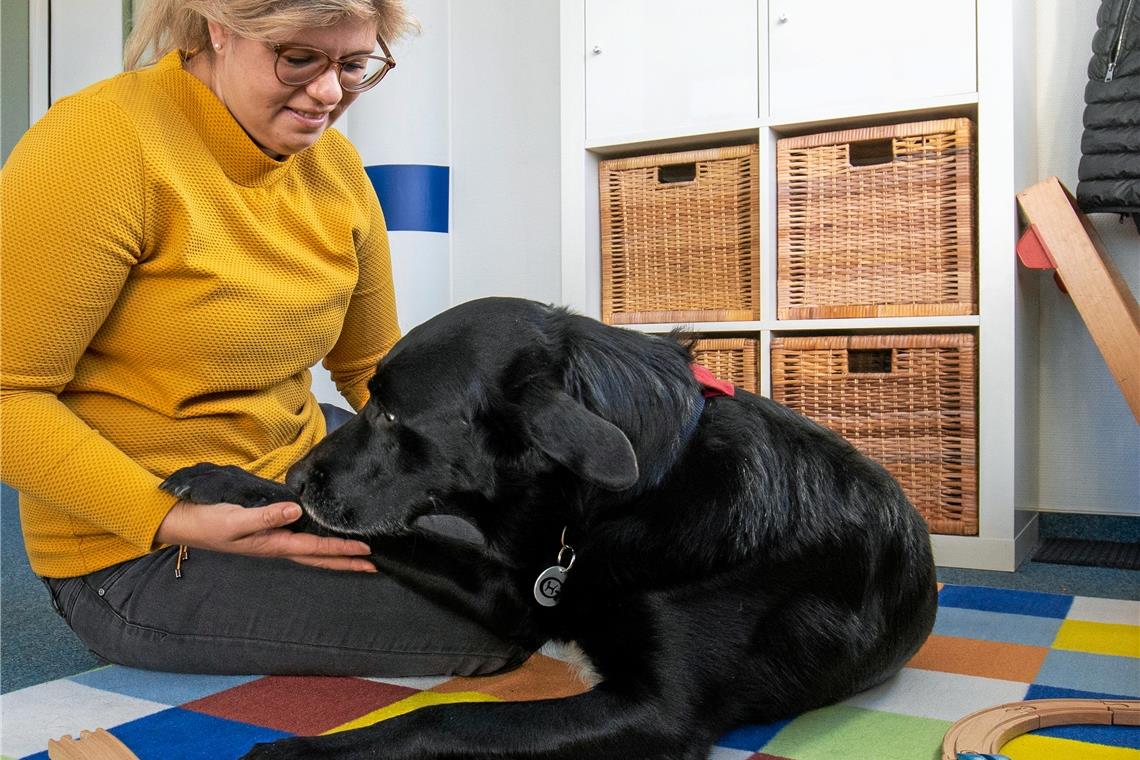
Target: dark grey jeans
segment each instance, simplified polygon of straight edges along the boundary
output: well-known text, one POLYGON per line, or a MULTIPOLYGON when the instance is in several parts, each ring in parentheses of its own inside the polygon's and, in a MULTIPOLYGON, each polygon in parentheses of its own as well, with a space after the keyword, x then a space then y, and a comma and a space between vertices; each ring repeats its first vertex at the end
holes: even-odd
POLYGON ((190 549, 181 578, 174 577, 177 548, 172 547, 80 577, 46 580, 54 606, 89 649, 108 662, 152 670, 228 674, 305 674, 370 676, 469 675, 493 672, 519 665, 531 653, 506 642, 476 624, 425 599, 384 575, 322 570, 279 559, 255 558, 190 549))

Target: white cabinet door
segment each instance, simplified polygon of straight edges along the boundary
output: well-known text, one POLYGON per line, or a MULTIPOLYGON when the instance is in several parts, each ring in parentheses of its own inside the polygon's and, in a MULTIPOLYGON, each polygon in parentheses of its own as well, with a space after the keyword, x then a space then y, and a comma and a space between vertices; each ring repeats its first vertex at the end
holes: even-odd
POLYGON ((758 49, 757 0, 706 0, 698 4, 687 0, 585 0, 586 140, 651 133, 696 132, 730 123, 758 118, 758 49))
POLYGON ((122 70, 123 52, 123 23, 124 3, 120 0, 29 0, 29 114, 31 122, 37 121, 54 102, 93 83, 118 73, 122 70))
POLYGON ((775 122, 802 116, 885 111, 942 97, 976 92, 976 0, 770 0, 769 11, 770 114, 775 122))

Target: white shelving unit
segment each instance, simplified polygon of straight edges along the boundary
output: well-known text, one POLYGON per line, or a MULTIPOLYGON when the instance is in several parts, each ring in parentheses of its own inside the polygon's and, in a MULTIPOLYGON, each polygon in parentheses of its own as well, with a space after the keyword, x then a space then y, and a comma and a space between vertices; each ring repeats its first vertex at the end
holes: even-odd
MULTIPOLYGON (((760 392, 771 393, 770 350, 772 334, 958 329, 977 332, 979 346, 978 415, 979 534, 975 537, 932 536, 939 565, 1013 571, 1036 542, 1036 425, 1037 344, 1034 277, 1019 277, 1014 247, 1018 232, 1014 193, 1034 181, 1034 5, 1028 0, 957 0, 927 8, 905 0, 764 0, 719 2, 670 14, 655 1, 656 13, 646 12, 651 0, 561 0, 560 9, 562 120, 562 301, 588 315, 600 315, 600 256, 598 162, 604 158, 752 142, 760 144, 761 311, 759 321, 684 324, 697 332, 754 337, 761 343, 760 392), (776 320, 776 140, 788 135, 964 115, 976 121, 979 314, 959 317, 776 320), (630 64, 662 61, 662 46, 680 56, 702 57, 695 81, 674 81, 671 88, 694 105, 672 102, 660 110, 646 105, 642 94, 669 92, 668 79, 685 78, 685 66, 630 64), (735 86, 716 89, 723 102, 702 108, 692 93, 718 70, 735 86), (751 23, 756 45, 738 42, 751 23), (620 111, 628 95, 636 104, 623 121, 620 111), (754 82, 755 90, 739 91, 741 82, 754 82), (747 109, 755 93, 756 114, 747 109)), ((674 324, 645 324, 632 327, 653 332, 670 330, 674 324)))

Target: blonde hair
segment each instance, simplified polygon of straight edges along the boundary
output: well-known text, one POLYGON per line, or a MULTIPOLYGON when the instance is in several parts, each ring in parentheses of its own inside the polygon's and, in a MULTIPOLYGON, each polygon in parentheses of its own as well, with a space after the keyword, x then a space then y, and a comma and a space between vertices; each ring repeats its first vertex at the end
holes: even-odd
POLYGON ((190 53, 211 50, 207 21, 213 21, 243 37, 264 41, 272 41, 297 30, 332 26, 350 17, 375 23, 377 31, 388 43, 418 29, 418 25, 408 14, 403 0, 148 0, 139 11, 124 50, 124 69, 131 70, 151 64, 173 50, 180 50, 190 53))

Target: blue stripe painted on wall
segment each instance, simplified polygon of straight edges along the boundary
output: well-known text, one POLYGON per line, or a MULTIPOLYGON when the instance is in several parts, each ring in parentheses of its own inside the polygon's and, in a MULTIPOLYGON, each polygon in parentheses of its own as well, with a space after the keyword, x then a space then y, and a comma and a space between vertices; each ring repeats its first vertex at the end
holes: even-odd
POLYGON ((388 164, 364 167, 376 191, 385 214, 389 231, 403 231, 448 232, 449 188, 449 167, 443 166, 411 164, 388 164))

